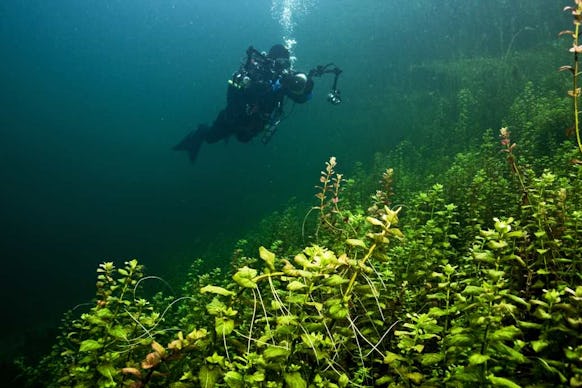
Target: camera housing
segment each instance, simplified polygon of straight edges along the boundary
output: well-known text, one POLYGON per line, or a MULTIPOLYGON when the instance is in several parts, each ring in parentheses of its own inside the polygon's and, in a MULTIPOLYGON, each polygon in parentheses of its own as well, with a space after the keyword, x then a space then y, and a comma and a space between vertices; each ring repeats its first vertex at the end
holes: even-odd
POLYGON ((327 95, 327 99, 331 104, 336 105, 340 104, 342 102, 340 94, 340 91, 337 89, 331 89, 327 95))

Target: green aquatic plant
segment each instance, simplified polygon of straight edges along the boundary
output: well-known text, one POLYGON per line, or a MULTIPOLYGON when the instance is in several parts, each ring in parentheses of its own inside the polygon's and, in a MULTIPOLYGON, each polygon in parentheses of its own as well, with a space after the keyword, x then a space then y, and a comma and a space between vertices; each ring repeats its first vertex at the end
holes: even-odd
POLYGON ((456 306, 463 315, 459 319, 453 320, 449 336, 444 340, 448 350, 447 354, 451 363, 458 366, 451 369, 450 381, 484 385, 488 382, 499 384, 503 381, 510 385, 515 370, 528 360, 520 351, 524 344, 519 341, 522 333, 515 323, 521 309, 528 306, 527 302, 521 298, 511 286, 512 278, 525 264, 521 258, 513 252, 517 241, 524 238, 525 233, 517 227, 512 218, 505 220, 496 219, 494 229, 482 230, 471 252, 471 259, 479 266, 475 277, 467 279, 464 289, 459 293, 459 302, 456 306))
MULTIPOLYGON (((500 168, 504 164, 490 132, 479 152, 458 155, 446 178, 468 188, 466 197, 438 182, 416 193, 402 206, 393 206, 398 174, 393 169, 382 169, 382 178, 363 214, 363 204, 340 207, 341 217, 349 217, 349 233, 321 224, 318 244, 282 248, 285 242, 269 237, 268 244, 249 254, 248 241, 241 240, 235 245, 230 271, 203 269, 201 259, 193 262, 179 298, 157 294, 150 298, 140 297, 143 284, 154 278, 143 275, 141 265, 132 260, 119 269, 109 262, 99 266, 96 301, 91 310, 65 325, 56 350, 41 363, 53 386, 210 387, 247 387, 496 386, 513 387, 545 384, 581 386, 582 323, 582 265, 579 242, 582 231, 582 169, 575 165, 557 173, 528 171, 520 186, 491 180, 514 171, 500 168), (489 219, 485 216, 502 209, 514 215, 489 219), (483 202, 475 213, 465 214, 478 200, 483 202), (523 191, 528 192, 528 202, 518 201, 523 191)), ((333 194, 344 195, 335 187, 331 169, 324 210, 334 221, 333 194)), ((42 376, 33 367, 29 374, 42 376)))
MULTIPOLYGON (((435 184, 429 190, 421 192, 412 200, 406 212, 406 219, 403 229, 407 244, 397 247, 399 256, 403 258, 403 266, 397 270, 400 278, 408 283, 408 290, 414 290, 412 299, 420 300, 416 296, 425 294, 430 291, 428 277, 439 265, 446 264, 460 254, 455 246, 458 239, 457 233, 459 225, 457 218, 456 204, 445 204, 443 184, 435 184)), ((421 307, 422 303, 412 308, 412 312, 421 307)))
POLYGON ((314 241, 318 243, 324 243, 333 248, 334 241, 341 241, 348 237, 357 235, 359 226, 364 223, 364 219, 361 213, 357 209, 349 210, 340 206, 341 198, 344 188, 343 184, 346 183, 344 175, 336 171, 337 161, 335 157, 330 157, 329 161, 327 161, 325 170, 320 172, 320 185, 315 186, 318 191, 315 195, 318 201, 317 205, 311 207, 303 219, 302 228, 302 237, 304 242, 306 237, 306 229, 307 221, 312 212, 316 212, 319 216, 313 233, 314 241))
POLYGON ((507 154, 506 158, 507 162, 510 167, 511 171, 518 180, 521 189, 522 195, 522 202, 527 203, 528 199, 528 193, 525 182, 524 174, 520 168, 517 163, 516 157, 513 151, 516 146, 516 143, 512 142, 510 138, 510 132, 507 127, 501 127, 499 136, 501 140, 500 143, 502 147, 501 151, 507 154))
POLYGON ((371 207, 368 208, 368 212, 371 216, 378 215, 386 207, 390 207, 393 195, 393 176, 394 172, 393 168, 387 168, 382 174, 380 182, 380 188, 377 189, 375 193, 371 198, 373 203, 371 207))
POLYGON ((305 216, 302 228, 302 234, 305 239, 305 224, 308 217, 312 211, 317 211, 319 216, 319 221, 316 226, 315 237, 317 239, 319 235, 320 228, 323 227, 335 232, 342 233, 343 229, 337 225, 337 219, 340 214, 338 205, 340 200, 339 196, 343 175, 336 173, 335 169, 337 162, 335 157, 330 157, 329 161, 327 161, 325 170, 321 171, 320 180, 321 185, 315 186, 318 190, 315 196, 319 202, 316 206, 313 206, 305 216))
MULTIPOLYGON (((380 353, 379 347, 389 331, 383 313, 384 304, 375 277, 380 275, 375 271, 372 263, 375 258, 382 258, 380 247, 389 244, 391 237, 400 237, 400 232, 395 228, 398 212, 385 208, 380 219, 370 217, 369 221, 372 227, 368 235, 370 246, 363 240, 347 239, 346 244, 347 252, 339 256, 333 252, 314 245, 306 248, 291 260, 277 258, 275 254, 265 248, 260 248, 260 256, 264 263, 263 271, 248 267, 239 268, 233 277, 238 289, 232 293, 220 288, 209 288, 208 291, 218 294, 212 303, 212 314, 227 314, 218 317, 215 330, 222 338, 224 357, 230 362, 238 344, 245 344, 244 353, 254 355, 261 363, 263 369, 253 368, 251 372, 272 377, 274 373, 281 374, 289 386, 305 386, 309 383, 348 385, 352 371, 344 360, 354 358, 354 362, 361 366, 353 380, 362 383, 370 379, 363 371, 373 366, 366 360, 371 354, 380 353), (252 301, 252 309, 240 313, 229 309, 236 297, 252 301), (356 259, 362 253, 362 259, 356 259)), ((226 361, 220 372, 220 378, 228 376, 240 382, 249 372, 247 363, 243 368, 226 361)))
POLYGON ((528 80, 524 86, 522 91, 514 97, 507 116, 502 121, 505 127, 511 127, 513 131, 512 142, 519 144, 520 163, 522 167, 531 168, 537 171, 548 167, 549 161, 553 155, 553 151, 563 139, 564 128, 570 125, 572 115, 564 97, 557 94, 554 89, 550 90, 540 90, 540 86, 528 80))
POLYGON ((450 147, 454 147, 455 149, 459 149, 461 144, 467 144, 471 139, 469 134, 475 126, 475 122, 476 117, 475 113, 477 109, 477 100, 470 89, 464 88, 459 91, 457 96, 458 116, 453 128, 453 133, 448 140, 450 141, 450 147))
POLYGON ((117 269, 112 262, 102 263, 97 270, 97 300, 95 306, 88 312, 83 314, 72 323, 72 331, 65 333, 70 345, 61 352, 62 359, 58 367, 63 369, 58 382, 63 386, 88 386, 95 384, 100 387, 117 387, 117 380, 121 373, 115 365, 122 361, 125 357, 130 358, 135 349, 133 344, 142 328, 154 326, 156 318, 145 299, 138 300, 133 303, 132 299, 134 288, 142 275, 142 266, 138 264, 136 260, 126 262, 125 267, 117 269))

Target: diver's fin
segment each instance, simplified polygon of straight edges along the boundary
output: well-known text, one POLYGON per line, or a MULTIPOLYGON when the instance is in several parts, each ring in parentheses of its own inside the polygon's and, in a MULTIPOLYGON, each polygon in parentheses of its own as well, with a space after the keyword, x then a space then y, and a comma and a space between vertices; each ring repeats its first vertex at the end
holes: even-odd
POLYGON ((194 163, 197 157, 200 148, 204 140, 208 127, 205 125, 200 125, 196 131, 191 132, 179 143, 172 148, 173 150, 182 151, 187 151, 188 155, 191 162, 194 163))

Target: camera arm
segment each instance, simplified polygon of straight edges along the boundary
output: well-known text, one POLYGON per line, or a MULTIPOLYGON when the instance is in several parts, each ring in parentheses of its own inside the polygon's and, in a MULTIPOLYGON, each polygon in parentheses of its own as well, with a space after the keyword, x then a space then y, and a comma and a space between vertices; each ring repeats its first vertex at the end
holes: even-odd
POLYGON ((328 101, 333 104, 336 105, 341 103, 340 91, 337 87, 338 80, 340 75, 343 71, 333 63, 329 63, 325 65, 319 65, 315 68, 309 71, 308 78, 319 77, 323 76, 325 74, 334 74, 334 78, 332 86, 327 96, 328 101))

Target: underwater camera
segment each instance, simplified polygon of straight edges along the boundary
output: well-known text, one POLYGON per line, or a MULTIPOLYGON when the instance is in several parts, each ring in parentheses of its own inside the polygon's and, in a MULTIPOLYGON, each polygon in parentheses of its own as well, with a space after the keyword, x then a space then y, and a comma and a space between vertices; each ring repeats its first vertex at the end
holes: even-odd
POLYGON ((308 78, 315 77, 320 77, 326 74, 334 74, 334 78, 332 86, 330 90, 327 95, 327 101, 334 105, 338 105, 342 102, 340 90, 337 87, 338 80, 339 76, 342 72, 342 70, 332 63, 329 63, 325 65, 319 65, 313 69, 309 73, 308 78))
POLYGON ((334 105, 338 105, 339 104, 342 102, 340 94, 340 91, 337 89, 331 89, 327 95, 327 101, 334 105))

